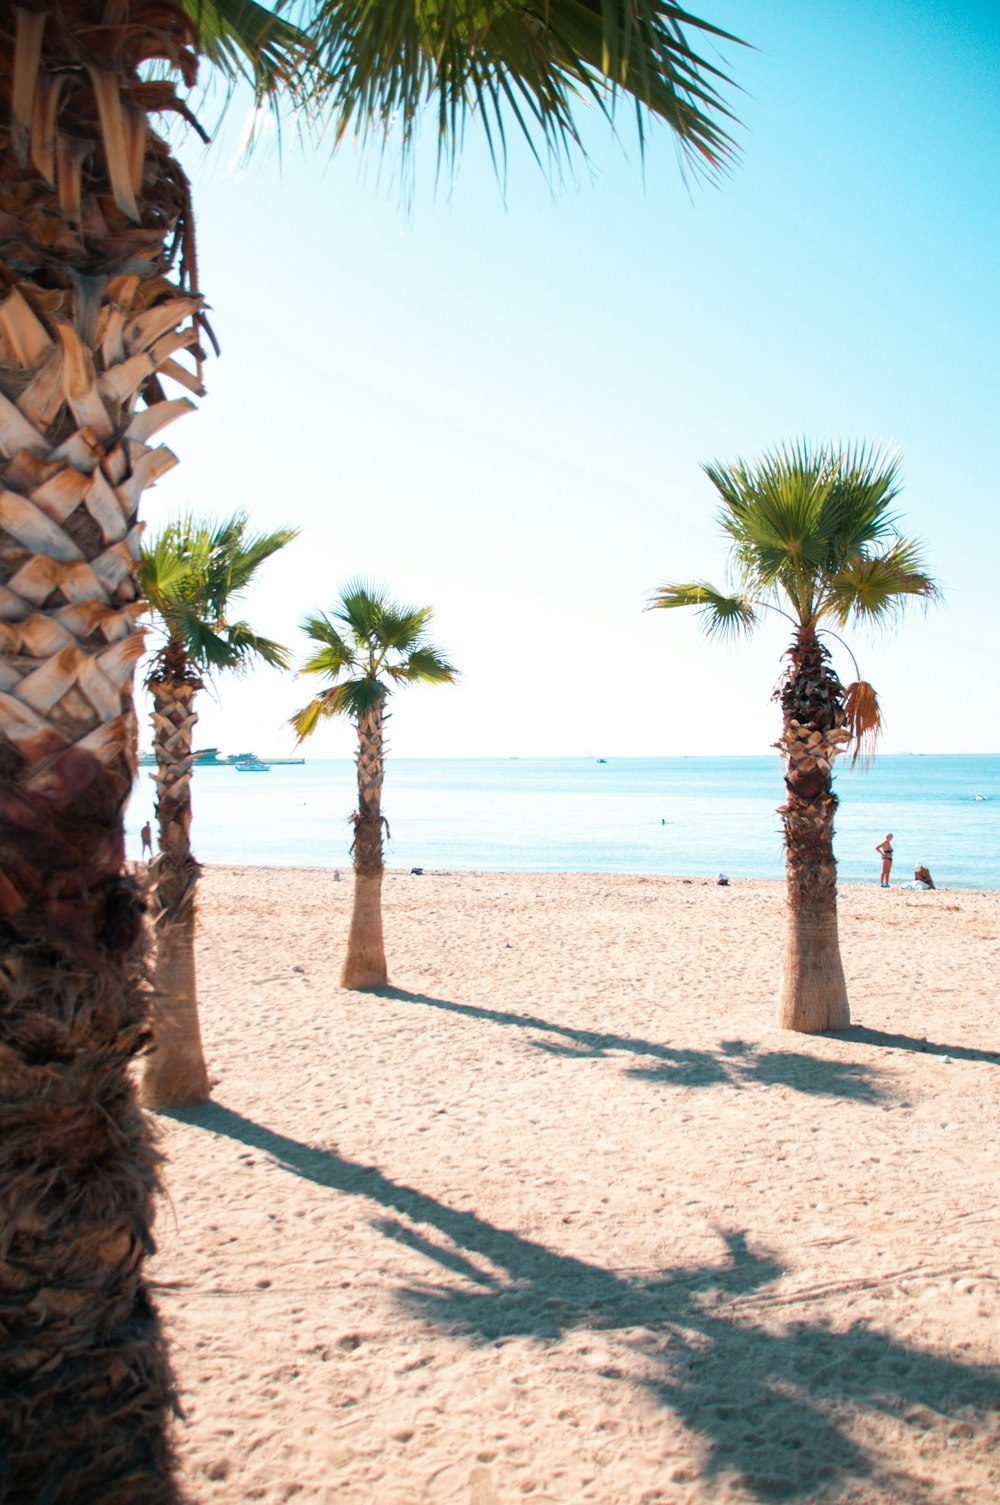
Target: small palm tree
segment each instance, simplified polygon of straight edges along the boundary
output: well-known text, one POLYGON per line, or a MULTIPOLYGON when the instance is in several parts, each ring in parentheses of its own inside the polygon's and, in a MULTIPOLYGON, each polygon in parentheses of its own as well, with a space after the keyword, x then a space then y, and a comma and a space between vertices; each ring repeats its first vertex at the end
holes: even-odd
POLYGON ((347 950, 340 977, 340 987, 365 990, 385 986, 387 979, 381 908, 383 862, 381 794, 384 774, 386 705, 394 687, 412 683, 451 683, 458 672, 425 638, 432 616, 431 608, 401 607, 389 599, 384 589, 364 581, 349 582, 331 614, 310 617, 302 625, 318 649, 304 664, 301 673, 327 676, 333 682, 290 719, 300 742, 311 734, 322 719, 342 715, 356 727, 358 740, 357 761, 358 807, 352 818, 354 873, 353 906, 347 950))
POLYGON ((243 673, 256 661, 283 668, 288 662, 287 649, 255 632, 246 622, 228 618, 233 603, 250 585, 263 562, 297 536, 295 528, 253 535, 246 514, 239 513, 221 522, 199 521, 189 515, 169 524, 141 555, 139 582, 163 641, 154 655, 145 680, 152 696, 160 856, 154 867, 157 917, 155 1048, 145 1059, 141 1091, 144 1104, 155 1109, 205 1102, 211 1094, 199 1028, 194 950, 196 887, 200 871, 191 850, 191 778, 195 696, 207 679, 222 671, 243 673))
POLYGON ((925 571, 917 544, 901 536, 890 506, 898 493, 898 459, 876 449, 807 448, 781 447, 754 462, 704 467, 721 500, 719 523, 730 541, 731 589, 723 592, 704 582, 663 585, 649 601, 652 608, 696 607, 709 634, 752 633, 765 613, 776 613, 793 625, 787 669, 775 693, 784 714, 779 749, 785 761, 787 800, 781 808, 786 854, 788 924, 779 1007, 779 1024, 792 1030, 815 1032, 847 1028, 851 1018, 839 949, 833 821, 838 801, 832 789, 833 760, 853 742, 854 758, 872 755, 882 719, 874 689, 859 679, 845 688, 834 670, 821 637, 852 622, 889 625, 910 598, 927 602, 938 597, 938 588, 925 571))

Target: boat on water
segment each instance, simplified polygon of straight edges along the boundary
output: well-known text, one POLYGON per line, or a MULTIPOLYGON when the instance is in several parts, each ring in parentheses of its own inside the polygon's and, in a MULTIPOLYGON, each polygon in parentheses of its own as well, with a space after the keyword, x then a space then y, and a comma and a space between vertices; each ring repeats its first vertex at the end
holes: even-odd
POLYGON ((245 758, 233 762, 233 766, 237 772, 245 773, 270 771, 270 764, 256 758, 245 758))

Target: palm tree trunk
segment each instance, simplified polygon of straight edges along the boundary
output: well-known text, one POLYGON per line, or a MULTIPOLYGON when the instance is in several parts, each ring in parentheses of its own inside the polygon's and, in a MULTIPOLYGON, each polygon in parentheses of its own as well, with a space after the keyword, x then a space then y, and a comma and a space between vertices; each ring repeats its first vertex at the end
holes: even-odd
POLYGON ((340 977, 340 987, 358 990, 369 990, 385 986, 388 980, 383 935, 381 901, 383 866, 381 795, 384 771, 383 712, 380 706, 359 723, 357 766, 358 790, 358 809, 354 816, 354 877, 352 915, 346 954, 340 977))
POLYGON ((136 768, 133 666, 142 649, 135 573, 141 492, 175 462, 169 450, 148 441, 192 403, 163 400, 160 375, 200 392, 200 381, 172 358, 197 340, 198 297, 170 281, 171 248, 183 247, 181 284, 193 281, 187 184, 164 143, 147 129, 139 68, 146 58, 174 53, 193 65, 192 30, 170 7, 133 26, 127 47, 120 38, 130 12, 80 0, 78 7, 0 7, 0 73, 8 82, 0 115, 0 1390, 3 1396, 3 1496, 8 1505, 95 1500, 162 1505, 178 1500, 166 1427, 175 1399, 160 1328, 142 1274, 151 1232, 157 1159, 131 1083, 130 1063, 147 1040, 142 901, 125 867, 123 814, 136 768))
POLYGON ((153 1012, 153 1047, 144 1060, 141 1090, 142 1103, 153 1109, 201 1104, 210 1098, 210 1086, 203 1051, 198 1012, 194 948, 196 924, 196 891, 200 868, 192 856, 190 838, 191 817, 192 735, 197 718, 192 705, 201 681, 187 672, 181 652, 179 664, 171 661, 168 651, 159 673, 149 682, 153 698, 154 748, 157 765, 157 815, 160 853, 155 864, 156 933, 155 992, 153 1012))
POLYGON ((799 628, 789 653, 790 667, 778 695, 783 708, 783 733, 777 745, 785 760, 787 801, 779 810, 784 824, 787 881, 786 936, 777 1022, 784 1028, 809 1033, 845 1029, 851 1021, 838 937, 836 864, 833 851, 834 817, 838 801, 832 790, 832 764, 850 735, 844 728, 843 688, 812 628, 799 628))

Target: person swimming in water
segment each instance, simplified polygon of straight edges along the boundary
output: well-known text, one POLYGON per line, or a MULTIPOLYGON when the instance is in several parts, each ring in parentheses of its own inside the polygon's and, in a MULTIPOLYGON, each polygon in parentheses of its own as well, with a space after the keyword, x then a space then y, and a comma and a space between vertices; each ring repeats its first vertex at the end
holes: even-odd
POLYGON ((880 887, 885 888, 890 886, 889 882, 893 860, 892 833, 886 833, 884 840, 875 847, 876 852, 880 854, 882 859, 882 865, 880 879, 880 887))

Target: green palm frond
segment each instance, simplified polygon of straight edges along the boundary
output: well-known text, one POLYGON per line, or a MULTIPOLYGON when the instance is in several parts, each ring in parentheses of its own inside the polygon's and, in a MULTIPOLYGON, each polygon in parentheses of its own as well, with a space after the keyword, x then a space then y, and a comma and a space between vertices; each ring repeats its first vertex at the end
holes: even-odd
POLYGON ((314 116, 336 119, 338 139, 352 130, 363 137, 399 130, 405 155, 430 102, 436 98, 439 151, 449 159, 459 150, 466 117, 479 118, 498 168, 505 155, 508 121, 524 135, 537 159, 557 159, 579 145, 578 115, 582 104, 595 104, 609 115, 620 96, 634 103, 642 145, 647 117, 662 120, 670 127, 688 164, 712 176, 726 169, 736 153, 729 130, 733 117, 723 98, 730 81, 721 68, 697 50, 692 38, 734 42, 736 38, 664 0, 490 0, 450 0, 445 5, 416 0, 316 0, 307 27, 316 49, 308 100, 314 116))
POLYGON ((825 562, 829 568, 836 568, 841 560, 863 551, 870 552, 898 536, 897 519, 889 509, 898 494, 901 457, 898 451, 888 447, 859 445, 838 453, 824 510, 823 527, 831 542, 830 553, 825 562))
POLYGON ((202 50, 211 63, 232 83, 242 79, 249 81, 258 100, 272 98, 285 91, 293 91, 300 83, 312 49, 308 34, 277 13, 283 6, 271 9, 255 0, 180 0, 181 7, 197 26, 202 50))
POLYGON ((299 672, 305 674, 324 674, 336 678, 345 671, 358 667, 353 652, 345 645, 338 646, 325 645, 303 663, 299 672))
POLYGON ((735 636, 741 633, 749 634, 757 624, 757 604, 748 597, 721 592, 706 582, 689 582, 661 586, 649 600, 648 609, 691 607, 696 608, 704 630, 710 636, 735 636))
POLYGON ((346 584, 336 605, 329 614, 330 618, 343 624, 356 644, 379 645, 382 619, 388 602, 388 598, 384 587, 357 577, 346 584))
POLYGON ((822 611, 843 627, 853 616, 878 626, 889 625, 898 617, 908 598, 917 598, 929 603, 940 598, 939 588, 925 570, 919 545, 912 541, 899 539, 884 553, 875 555, 857 554, 846 562, 827 585, 822 611))
POLYGON ((229 625, 227 631, 228 642, 238 655, 238 667, 242 670, 247 670, 251 659, 258 660, 271 667, 287 668, 290 661, 290 654, 288 649, 275 641, 256 633, 246 622, 237 622, 229 625))
POLYGON ((384 610, 381 618, 379 640, 382 646, 404 653, 419 642, 433 614, 430 607, 403 609, 390 606, 384 610))
POLYGON ((402 679, 408 683, 453 683, 459 671, 432 647, 418 647, 409 653, 403 670, 402 679))

